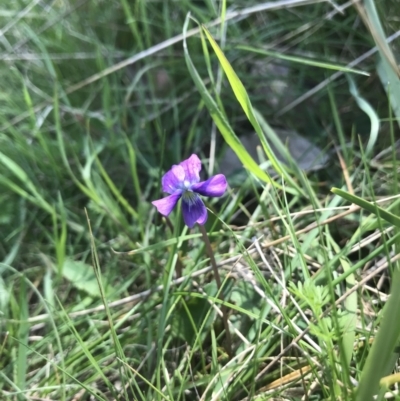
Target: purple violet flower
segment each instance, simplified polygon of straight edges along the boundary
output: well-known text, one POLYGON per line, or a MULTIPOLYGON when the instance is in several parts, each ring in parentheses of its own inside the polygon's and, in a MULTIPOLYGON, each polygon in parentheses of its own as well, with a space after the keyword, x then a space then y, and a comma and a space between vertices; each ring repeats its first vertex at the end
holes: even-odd
POLYGON ((168 216, 176 205, 180 198, 182 198, 182 211, 185 224, 190 228, 194 226, 196 222, 201 225, 204 225, 208 218, 207 210, 199 195, 211 197, 220 197, 225 193, 227 186, 227 182, 224 174, 218 174, 201 183, 199 174, 201 169, 201 162, 197 155, 193 154, 187 159, 177 165, 173 165, 171 169, 162 178, 162 190, 170 195, 162 199, 151 202, 163 216, 168 216))

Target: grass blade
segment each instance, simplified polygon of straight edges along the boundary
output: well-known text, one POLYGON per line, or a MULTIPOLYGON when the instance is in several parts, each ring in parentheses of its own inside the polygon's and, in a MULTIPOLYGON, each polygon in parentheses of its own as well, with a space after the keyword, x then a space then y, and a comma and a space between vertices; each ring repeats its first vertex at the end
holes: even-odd
MULTIPOLYGON (((25 278, 21 278, 20 283, 19 305, 20 311, 20 323, 18 333, 18 338, 19 344, 18 349, 17 372, 17 377, 16 384, 20 390, 25 390, 26 386, 27 358, 28 348, 27 350, 29 329, 27 322, 28 316, 28 310, 27 291, 25 282, 25 278)), ((18 400, 24 400, 25 398, 22 394, 18 396, 18 400)))
POLYGON ((352 203, 353 203, 372 213, 385 220, 389 223, 395 226, 400 228, 400 217, 397 216, 391 213, 386 211, 380 207, 361 198, 357 196, 348 193, 340 189, 336 188, 332 188, 331 191, 336 194, 352 203))
POLYGON ((281 187, 272 180, 266 172, 262 170, 249 154, 236 135, 217 104, 211 96, 198 73, 193 63, 189 54, 186 40, 186 36, 190 14, 186 18, 183 31, 184 33, 184 51, 186 63, 190 74, 205 104, 209 111, 211 116, 221 133, 226 142, 232 149, 246 168, 261 180, 267 183, 271 183, 275 186, 281 187))
POLYGON ((327 69, 340 71, 344 72, 357 74, 366 76, 370 76, 369 73, 361 70, 355 69, 349 67, 331 63, 318 61, 302 57, 296 56, 291 56, 284 54, 262 49, 244 45, 240 45, 236 48, 243 50, 249 51, 255 53, 283 60, 306 65, 316 67, 327 69))
POLYGON ((371 125, 370 134, 367 146, 365 151, 366 155, 371 154, 377 139, 380 126, 380 122, 378 117, 375 111, 372 107, 359 93, 356 86, 354 81, 351 76, 348 76, 350 91, 357 103, 361 110, 362 110, 367 114, 370 119, 371 125))
POLYGON ((244 86, 222 51, 205 26, 203 26, 203 29, 227 77, 233 91, 245 114, 255 130, 259 138, 265 152, 273 167, 277 173, 285 178, 290 183, 291 183, 296 190, 304 195, 303 191, 298 186, 286 171, 280 161, 276 157, 269 144, 266 140, 265 136, 257 119, 251 103, 250 99, 244 86))
POLYGON ((400 307, 400 291, 397 290, 400 286, 400 270, 398 265, 393 278, 391 294, 380 315, 382 317, 379 329, 373 343, 364 367, 358 389, 356 395, 356 401, 368 401, 373 399, 373 395, 378 392, 380 380, 384 377, 391 373, 395 365, 398 355, 397 349, 400 333, 400 319, 397 318, 400 307))

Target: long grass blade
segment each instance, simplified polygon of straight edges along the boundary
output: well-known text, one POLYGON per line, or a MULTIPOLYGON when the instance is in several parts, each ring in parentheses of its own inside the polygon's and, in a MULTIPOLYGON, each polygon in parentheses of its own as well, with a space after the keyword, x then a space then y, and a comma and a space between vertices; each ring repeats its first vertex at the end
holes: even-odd
POLYGON ((368 72, 346 66, 325 62, 315 60, 303 57, 296 56, 292 56, 285 54, 271 51, 250 46, 244 45, 238 45, 237 48, 240 49, 274 58, 310 66, 315 67, 326 69, 367 76, 371 76, 368 72))
POLYGON ((380 207, 361 198, 355 195, 350 194, 340 189, 336 188, 332 188, 331 191, 336 194, 349 201, 350 202, 355 204, 385 220, 389 223, 395 226, 400 228, 400 217, 388 212, 380 207))
MULTIPOLYGON (((186 64, 194 82, 210 114, 225 140, 235 153, 246 168, 261 180, 279 187, 279 185, 273 181, 271 179, 268 174, 259 167, 246 150, 236 135, 217 104, 211 96, 198 73, 191 59, 187 46, 186 35, 184 38, 184 49, 186 64)), ((189 14, 186 18, 183 32, 185 36, 186 34, 190 18, 189 14)))
POLYGON ((297 190, 304 195, 304 193, 286 171, 272 150, 262 130, 259 122, 256 117, 254 110, 247 92, 244 86, 215 40, 204 25, 203 29, 227 77, 233 91, 246 116, 252 125, 258 136, 265 152, 275 171, 282 176, 297 190))

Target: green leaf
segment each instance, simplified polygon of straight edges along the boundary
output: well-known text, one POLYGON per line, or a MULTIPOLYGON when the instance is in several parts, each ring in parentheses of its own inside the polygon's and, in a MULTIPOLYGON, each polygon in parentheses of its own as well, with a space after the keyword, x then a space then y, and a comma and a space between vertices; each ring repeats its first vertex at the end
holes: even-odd
POLYGON ((320 61, 315 60, 297 56, 292 56, 263 49, 257 48, 250 46, 240 45, 236 47, 242 50, 246 50, 252 52, 275 58, 311 66, 316 67, 333 70, 369 76, 370 74, 364 71, 326 62, 320 61))
POLYGON ((398 124, 400 125, 400 88, 399 69, 397 65, 396 59, 387 41, 385 32, 374 0, 365 0, 356 5, 360 12, 364 14, 366 19, 368 28, 377 46, 379 54, 377 60, 377 71, 382 84, 390 100, 390 104, 395 115, 396 115, 398 124))
POLYGON ((400 228, 400 217, 397 216, 391 213, 386 211, 375 204, 369 202, 361 198, 346 192, 337 188, 332 188, 331 191, 336 194, 352 203, 353 203, 374 214, 380 217, 385 220, 389 223, 395 226, 400 228))
POLYGON ((96 277, 93 268, 89 265, 80 261, 75 261, 71 259, 66 259, 63 266, 62 273, 63 275, 74 287, 87 293, 93 297, 100 297, 100 291, 96 277))
MULTIPOLYGON (((356 334, 357 318, 357 292, 354 292, 348 296, 344 302, 345 307, 344 312, 341 316, 341 324, 343 328, 342 345, 344 353, 344 359, 349 370, 354 350, 354 343, 356 334)), ((355 278, 353 274, 350 274, 346 279, 346 288, 352 288, 355 284, 355 278)), ((347 260, 341 258, 340 262, 344 271, 345 272, 349 271, 351 267, 347 260)))
POLYGON ((244 166, 246 168, 262 181, 269 183, 281 189, 281 186, 272 180, 267 173, 260 168, 247 151, 234 132, 215 100, 214 100, 204 84, 193 63, 189 54, 186 39, 187 30, 189 21, 189 15, 185 21, 183 32, 184 38, 183 43, 185 59, 189 72, 212 118, 226 142, 235 153, 244 166))
POLYGON ((304 195, 304 193, 282 166, 282 163, 278 160, 265 137, 264 133, 257 118, 246 90, 244 86, 222 51, 205 26, 202 26, 205 33, 226 75, 237 100, 241 106, 243 110, 258 136, 263 147, 265 153, 271 163, 272 166, 278 174, 284 177, 296 190, 304 195))
POLYGON ((181 305, 175 310, 171 327, 173 335, 182 339, 193 347, 196 339, 200 334, 201 340, 202 343, 205 337, 208 333, 214 318, 215 313, 212 309, 210 304, 206 298, 192 298, 187 301, 182 300, 183 305, 181 305), (208 316, 206 315, 211 310, 211 312, 208 316), (206 321, 204 320, 207 317, 206 321))
POLYGON ((385 57, 379 56, 377 66, 377 71, 382 84, 390 100, 390 105, 396 117, 397 122, 400 126, 400 81, 397 75, 393 70, 390 65, 387 61, 385 57))
POLYGON ((350 92, 355 99, 359 108, 367 114, 370 119, 371 124, 369 141, 368 142, 365 153, 370 155, 372 151, 377 139, 380 126, 380 122, 378 117, 375 111, 371 106, 359 93, 354 81, 351 76, 347 76, 349 82, 350 92))
MULTIPOLYGON (((18 355, 17 362, 16 381, 18 388, 22 391, 26 389, 26 383, 28 351, 28 343, 29 327, 27 323, 27 320, 29 316, 28 307, 28 303, 26 285, 25 278, 23 277, 20 282, 19 301, 20 314, 19 315, 20 323, 18 331, 18 355)), ((17 400, 21 400, 24 398, 21 397, 17 400)))

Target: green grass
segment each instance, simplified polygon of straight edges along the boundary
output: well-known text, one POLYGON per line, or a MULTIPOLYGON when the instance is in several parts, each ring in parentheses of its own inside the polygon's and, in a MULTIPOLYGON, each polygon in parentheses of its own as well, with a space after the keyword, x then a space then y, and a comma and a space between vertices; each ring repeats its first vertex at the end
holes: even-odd
POLYGON ((397 37, 396 1, 336 5, 326 2, 141 1, 67 1, 15 2, 0 6, 0 400, 12 400, 308 400, 347 400, 398 399, 399 293, 399 114, 400 96, 398 72, 395 65, 396 39, 386 45, 384 37, 397 37), (223 302, 218 290, 199 229, 187 229, 177 208, 166 222, 150 203, 161 196, 161 176, 172 166, 196 152, 203 161, 204 177, 224 170, 223 158, 230 147, 245 168, 228 176, 229 190, 223 198, 206 200, 210 212, 206 227, 221 274, 223 302), (293 131, 325 153, 328 162, 322 168, 304 172, 280 136, 283 131, 293 131), (227 353, 221 307, 227 308, 234 351, 231 359, 227 353), (258 158, 244 146, 244 138, 256 134, 259 140, 258 158))

